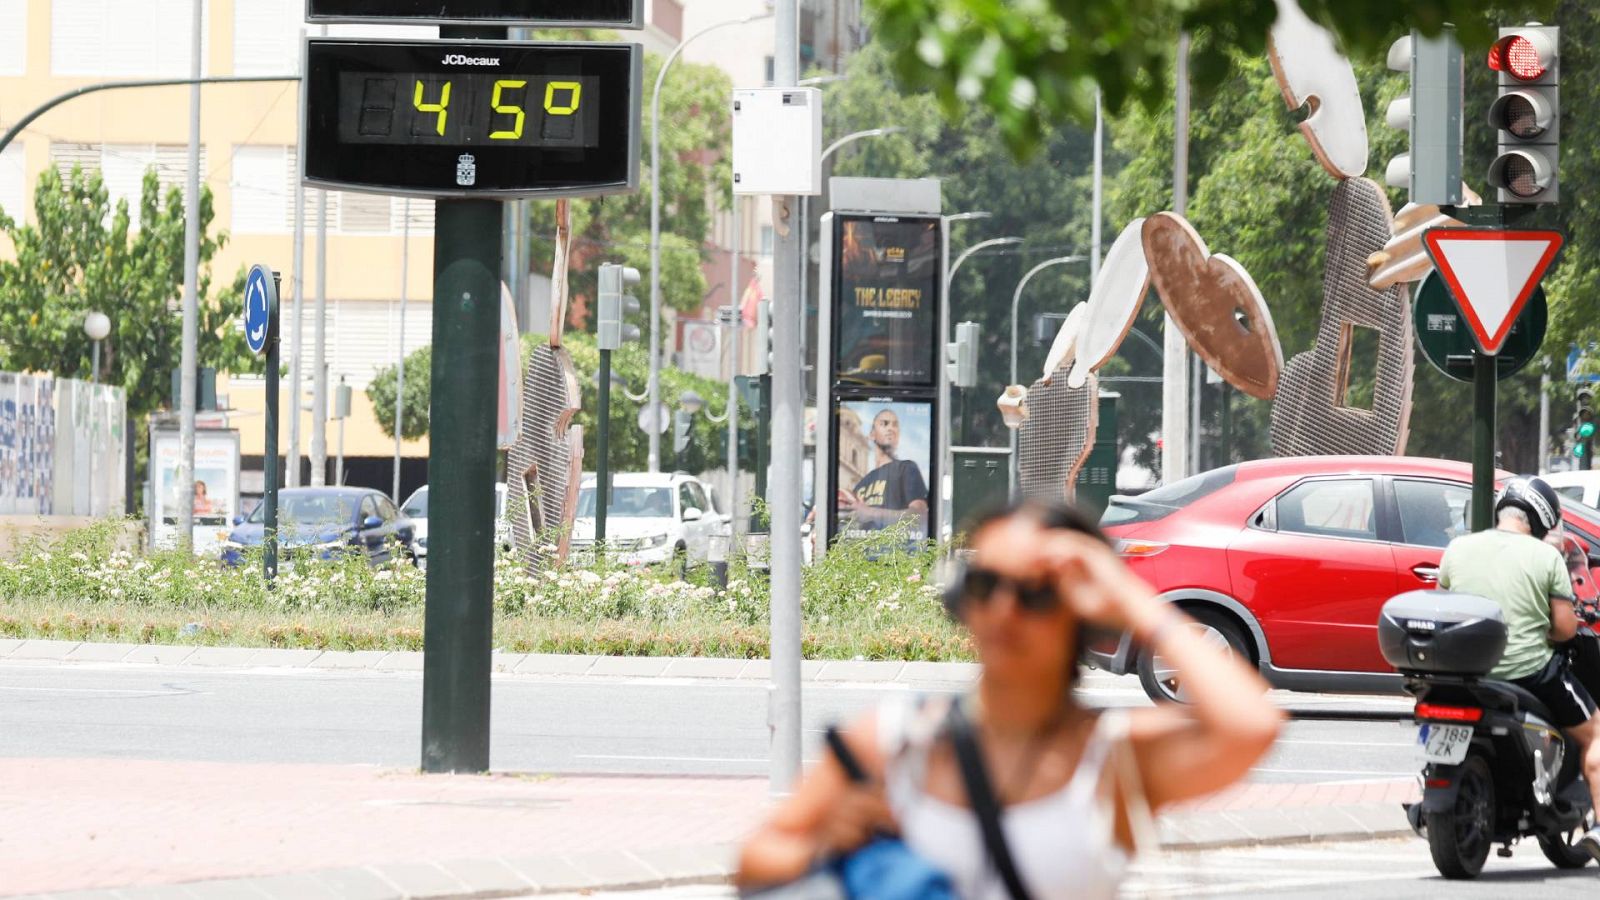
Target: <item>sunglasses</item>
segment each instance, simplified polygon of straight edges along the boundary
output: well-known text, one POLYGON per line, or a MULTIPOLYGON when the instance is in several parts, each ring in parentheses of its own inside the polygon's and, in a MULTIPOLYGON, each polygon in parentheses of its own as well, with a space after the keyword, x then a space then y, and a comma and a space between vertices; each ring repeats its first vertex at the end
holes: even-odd
POLYGON ((1060 604, 1060 599, 1054 584, 1047 579, 1021 581, 988 569, 968 566, 962 576, 960 598, 963 604, 985 605, 1003 587, 1010 589, 1019 608, 1026 612, 1040 614, 1054 611, 1060 604))

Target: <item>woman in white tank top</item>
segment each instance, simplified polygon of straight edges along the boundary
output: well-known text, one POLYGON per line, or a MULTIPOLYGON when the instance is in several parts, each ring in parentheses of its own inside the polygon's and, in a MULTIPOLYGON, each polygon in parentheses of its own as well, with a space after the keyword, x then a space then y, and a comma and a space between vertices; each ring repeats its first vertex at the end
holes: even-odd
MULTIPOLYGON (((1028 504, 974 522, 969 563, 946 592, 946 606, 969 630, 982 668, 978 684, 961 705, 973 724, 989 781, 1001 806, 1000 829, 1027 898, 1113 898, 1136 846, 1135 833, 1154 810, 1217 791, 1241 778, 1274 742, 1283 716, 1263 697, 1268 685, 1248 666, 1204 642, 1183 613, 1163 602, 1117 559, 1093 522, 1074 510, 1028 504), (1154 647, 1181 676, 1190 704, 1098 714, 1079 705, 1071 691, 1088 627, 1131 632, 1135 639, 1154 647)), ((1000 876, 983 839, 945 725, 950 699, 906 700, 886 703, 851 726, 844 739, 872 778, 866 786, 853 785, 833 757, 816 765, 743 849, 736 881, 747 888, 791 882, 823 860, 854 850, 875 834, 896 833, 922 858, 947 873, 959 896, 984 900, 1020 900, 1000 876)))

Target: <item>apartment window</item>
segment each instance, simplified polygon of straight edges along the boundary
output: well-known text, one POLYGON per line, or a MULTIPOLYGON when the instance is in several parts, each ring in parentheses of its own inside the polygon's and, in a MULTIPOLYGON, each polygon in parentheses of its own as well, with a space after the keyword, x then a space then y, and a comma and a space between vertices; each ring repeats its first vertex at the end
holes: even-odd
POLYGON ((390 231, 392 215, 390 196, 359 193, 345 193, 340 202, 339 230, 345 234, 386 234, 390 231))
POLYGON ((764 83, 770 87, 775 81, 775 56, 767 55, 764 60, 764 83))
POLYGON ((279 147, 241 146, 235 149, 232 162, 232 177, 229 184, 232 210, 231 231, 241 234, 282 233, 292 224, 292 197, 289 193, 288 148, 279 147))
POLYGON ((24 76, 26 72, 27 28, 27 9, 29 0, 0 0, 0 76, 24 76))
POLYGON ((406 224, 409 217, 409 232, 411 236, 431 236, 434 231, 434 218, 435 210, 434 201, 430 199, 394 197, 392 201, 392 218, 391 231, 396 234, 406 234, 406 224))
MULTIPOLYGON (((51 160, 65 180, 76 165, 87 172, 98 171, 108 191, 110 208, 113 213, 119 200, 126 200, 129 208, 130 228, 138 228, 140 223, 140 207, 144 175, 152 166, 156 170, 160 194, 163 198, 172 188, 182 190, 187 170, 187 148, 183 145, 108 145, 56 143, 51 146, 51 160)), ((200 170, 206 172, 207 148, 201 147, 200 170)))
POLYGON ((760 253, 764 256, 770 256, 774 254, 775 236, 773 225, 762 225, 760 231, 760 253))
POLYGON ((304 0, 235 0, 233 44, 234 74, 244 76, 274 75, 298 71, 299 63, 299 31, 303 23, 304 0))
MULTIPOLYGON (((51 0, 52 18, 51 53, 53 74, 60 76, 185 77, 190 73, 189 47, 194 0, 51 0)), ((207 47, 202 43, 202 68, 204 72, 207 47)), ((203 43, 209 30, 203 23, 203 43)), ((204 14, 209 20, 209 3, 204 14)))
POLYGON ((13 142, 0 153, 0 212, 20 223, 28 220, 27 195, 25 176, 25 160, 24 149, 19 142, 13 142))

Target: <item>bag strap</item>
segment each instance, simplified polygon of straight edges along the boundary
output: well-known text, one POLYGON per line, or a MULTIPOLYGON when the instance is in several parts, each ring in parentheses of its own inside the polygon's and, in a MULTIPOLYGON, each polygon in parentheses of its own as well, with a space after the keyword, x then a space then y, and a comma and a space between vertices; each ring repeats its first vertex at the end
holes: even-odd
POLYGON ((845 742, 837 726, 829 724, 825 731, 826 742, 831 752, 846 774, 849 780, 856 784, 868 784, 870 777, 853 752, 845 742))
POLYGON ((984 765, 973 725, 964 712, 961 699, 957 698, 951 705, 948 715, 948 731, 952 741, 971 808, 978 821, 986 851, 1012 900, 1031 900, 1031 896, 1021 881, 1002 829, 1000 817, 1001 810, 984 765))

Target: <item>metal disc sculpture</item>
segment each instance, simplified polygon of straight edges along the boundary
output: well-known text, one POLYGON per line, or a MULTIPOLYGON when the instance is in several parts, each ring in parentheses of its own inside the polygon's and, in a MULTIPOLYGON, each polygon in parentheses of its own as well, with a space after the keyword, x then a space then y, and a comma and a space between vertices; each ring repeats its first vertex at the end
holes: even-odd
POLYGON ((567 273, 570 236, 568 200, 557 201, 557 229, 552 282, 552 298, 548 341, 535 346, 525 372, 520 437, 508 453, 507 506, 515 554, 531 571, 566 560, 582 468, 582 428, 571 424, 582 403, 578 379, 569 356, 561 343, 568 301, 567 273))

